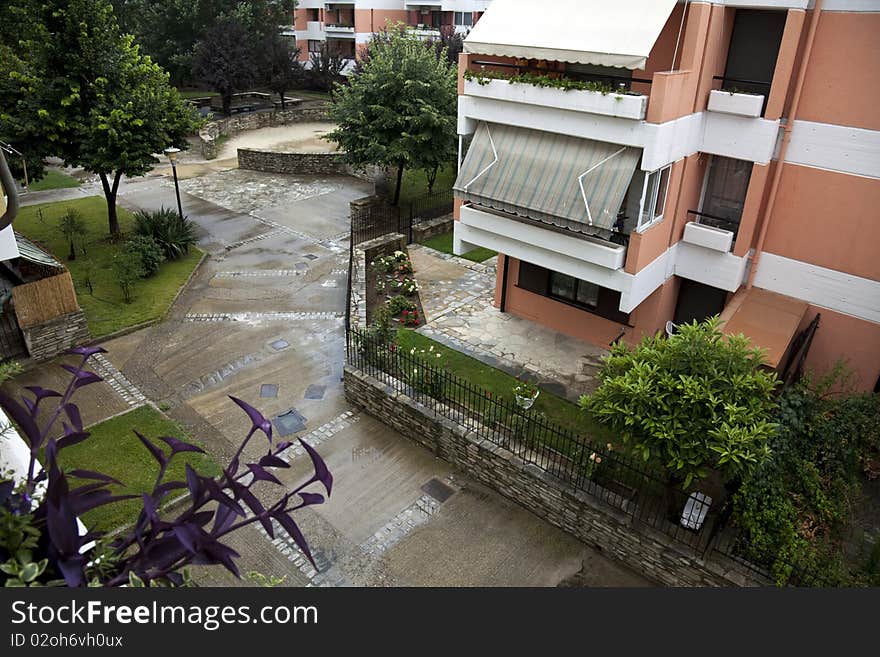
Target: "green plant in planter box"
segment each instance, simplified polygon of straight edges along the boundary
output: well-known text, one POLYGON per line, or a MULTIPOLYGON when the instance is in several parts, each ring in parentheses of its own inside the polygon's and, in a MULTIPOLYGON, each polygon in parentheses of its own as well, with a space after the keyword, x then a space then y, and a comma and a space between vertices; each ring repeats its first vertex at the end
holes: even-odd
POLYGON ((401 295, 396 295, 386 301, 386 307, 391 316, 395 317, 400 315, 403 311, 412 311, 416 309, 415 304, 401 295))

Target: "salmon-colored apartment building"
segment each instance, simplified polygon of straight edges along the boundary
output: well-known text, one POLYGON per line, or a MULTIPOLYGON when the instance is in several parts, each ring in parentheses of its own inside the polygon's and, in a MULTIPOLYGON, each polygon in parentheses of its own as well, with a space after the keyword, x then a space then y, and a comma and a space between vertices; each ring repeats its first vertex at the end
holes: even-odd
POLYGON ((388 22, 406 24, 416 35, 426 38, 439 38, 442 29, 450 29, 464 34, 471 29, 489 5, 492 0, 422 0, 415 2, 404 0, 351 0, 347 2, 326 2, 322 0, 299 0, 294 16, 295 22, 292 32, 300 49, 299 58, 307 62, 313 52, 319 52, 323 43, 350 61, 349 66, 353 66, 359 47, 367 42, 373 34, 383 30, 388 22))
POLYGON ((619 339, 630 343, 679 323, 721 314, 725 332, 744 333, 767 352, 768 365, 782 369, 802 353, 808 326, 820 315, 804 365, 818 373, 847 358, 859 389, 877 390, 880 367, 880 4, 877 0, 728 0, 712 2, 661 0, 549 0, 539 12, 531 0, 495 0, 467 38, 460 61, 459 102, 460 162, 456 190, 454 249, 461 254, 478 245, 499 251, 496 307, 603 347, 619 339), (567 79, 605 84, 601 90, 556 88, 567 79), (503 78, 512 74, 533 75, 513 83, 503 78))

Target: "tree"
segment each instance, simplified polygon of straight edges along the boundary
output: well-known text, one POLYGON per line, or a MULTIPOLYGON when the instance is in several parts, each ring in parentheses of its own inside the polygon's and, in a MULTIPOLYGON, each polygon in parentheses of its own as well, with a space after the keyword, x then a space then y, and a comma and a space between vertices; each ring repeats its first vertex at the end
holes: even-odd
POLYGON ((285 97, 288 90, 299 87, 303 83, 305 76, 305 70, 302 64, 298 59, 299 49, 291 50, 289 43, 279 33, 275 33, 267 39, 261 51, 263 61, 261 62, 260 67, 265 73, 265 83, 269 89, 279 95, 283 111, 286 107, 285 97))
POLYGON ((70 208, 61 217, 58 224, 59 230, 69 244, 69 251, 68 260, 73 261, 76 257, 76 253, 75 248, 76 242, 83 240, 86 232, 86 225, 81 215, 77 210, 70 208))
POLYGON ((312 52, 310 56, 310 66, 307 77, 312 88, 322 91, 332 92, 336 84, 342 83, 345 79, 342 73, 345 67, 346 63, 338 50, 329 47, 326 41, 321 44, 319 52, 312 52))
POLYGON ((313 475, 303 483, 289 490, 272 472, 291 467, 281 456, 292 444, 288 442, 273 444, 272 423, 245 401, 229 397, 249 417, 251 427, 229 463, 217 477, 202 476, 187 464, 185 481, 167 480, 168 465, 187 452, 205 452, 200 447, 173 437, 160 437, 161 444, 135 431, 145 450, 157 464, 158 474, 153 489, 138 495, 118 495, 117 480, 100 472, 63 469, 57 455, 66 448, 90 439, 78 408, 72 401, 75 391, 103 380, 87 368, 90 357, 107 351, 100 347, 79 347, 68 352, 81 357, 77 365, 62 365, 73 376, 64 393, 33 386, 20 402, 0 390, 0 405, 17 425, 30 453, 26 471, 15 478, 0 477, 0 586, 41 586, 58 583, 73 587, 92 586, 179 586, 187 584, 185 569, 190 564, 221 565, 238 577, 237 552, 223 542, 239 528, 259 522, 272 538, 280 525, 314 565, 306 539, 292 516, 301 508, 324 503, 325 495, 308 490, 319 483, 329 497, 334 479, 319 454, 303 440, 299 442, 312 459, 313 475), (111 537, 94 529, 80 535, 78 520, 86 511, 131 498, 139 498, 144 505, 134 524, 111 537), (245 451, 252 439, 261 434, 268 440, 267 452, 251 463, 245 451), (179 491, 189 492, 183 508, 171 517, 161 509, 179 491), (269 505, 265 494, 275 486, 286 489, 269 505))
MULTIPOLYGON (((171 145, 186 147, 185 137, 197 128, 198 120, 194 111, 169 84, 168 75, 148 57, 141 55, 132 38, 121 33, 109 2, 102 0, 79 0, 44 2, 33 0, 15 0, 2 10, 13 16, 22 11, 28 15, 17 50, 18 64, 24 72, 14 77, 15 91, 7 96, 0 94, 0 134, 12 134, 19 140, 35 135, 42 157, 53 155, 61 157, 67 165, 80 166, 99 176, 107 202, 110 235, 118 235, 120 231, 116 208, 117 191, 122 177, 143 175, 158 161, 154 154, 171 145)), ((6 17, 0 12, 0 24, 6 17)))
POLYGON ((717 317, 700 323, 679 326, 675 335, 647 337, 634 348, 618 343, 607 357, 599 374, 601 385, 592 395, 581 397, 580 405, 627 443, 636 454, 664 465, 675 480, 688 487, 692 481, 707 476, 709 468, 718 470, 726 481, 743 477, 769 455, 768 442, 776 429, 770 417, 776 405, 773 394, 778 382, 775 374, 764 371, 762 351, 752 347, 744 336, 723 336, 719 329, 717 317))
POLYGON ((257 63, 250 41, 250 35, 242 22, 235 17, 227 17, 220 20, 208 31, 203 40, 199 43, 196 55, 195 70, 197 77, 207 84, 221 95, 223 111, 227 117, 230 112, 232 97, 235 92, 248 86, 254 81, 257 63))
POLYGON ((352 75, 348 86, 337 86, 331 116, 339 127, 327 136, 339 144, 348 162, 356 166, 374 165, 396 167, 397 177, 393 203, 398 204, 404 169, 409 168, 432 169, 449 161, 455 152, 456 120, 456 70, 447 59, 436 57, 432 48, 397 25, 388 28, 388 37, 371 45, 369 58, 359 74, 352 75))
POLYGON ((463 52, 465 36, 455 30, 454 26, 443 26, 440 30, 440 36, 438 40, 429 40, 438 57, 446 57, 451 64, 457 67, 458 63, 458 56, 463 52))

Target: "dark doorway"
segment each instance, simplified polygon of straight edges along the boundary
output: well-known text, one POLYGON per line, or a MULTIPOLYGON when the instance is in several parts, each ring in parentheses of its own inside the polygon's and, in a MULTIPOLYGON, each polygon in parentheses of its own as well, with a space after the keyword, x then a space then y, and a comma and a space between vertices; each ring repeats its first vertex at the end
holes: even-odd
POLYGON ((674 324, 683 324, 698 321, 702 321, 708 318, 721 313, 726 303, 727 291, 682 278, 674 318, 674 324))
POLYGON ((729 90, 737 89, 745 92, 765 95, 765 101, 770 89, 787 16, 785 12, 744 9, 737 9, 728 54, 724 78, 724 89, 729 90))

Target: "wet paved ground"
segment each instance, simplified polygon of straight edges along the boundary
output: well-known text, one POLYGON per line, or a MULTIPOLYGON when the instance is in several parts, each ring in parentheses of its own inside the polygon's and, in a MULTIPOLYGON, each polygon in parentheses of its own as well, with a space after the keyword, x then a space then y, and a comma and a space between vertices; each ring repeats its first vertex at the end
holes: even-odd
MULTIPOLYGON (((241 554, 240 569, 284 578, 288 586, 403 585, 555 585, 579 580, 594 585, 647 585, 645 580, 602 556, 508 500, 468 480, 428 452, 345 402, 341 385, 347 244, 344 240, 348 201, 368 192, 361 182, 351 179, 333 179, 334 191, 322 194, 316 182, 289 177, 272 179, 276 189, 266 192, 259 173, 250 178, 222 177, 230 187, 224 191, 211 179, 183 194, 184 209, 200 227, 200 245, 210 254, 163 323, 108 342, 108 358, 133 391, 170 407, 168 413, 201 439, 220 462, 229 458, 249 427, 248 419, 227 397, 232 394, 254 403, 270 418, 295 410, 304 427, 300 434, 324 456, 335 478, 333 494, 327 504, 303 510, 296 518, 313 548, 320 569, 313 569, 289 540, 271 540, 260 530, 251 527, 236 534, 231 543, 241 554)), ((154 208, 174 200, 166 181, 155 178, 124 185, 119 202, 130 208, 154 208)), ((285 485, 295 485, 309 477, 310 461, 299 447, 285 453, 292 467, 279 475, 285 485)), ((114 400, 89 411, 91 421, 129 406, 119 391, 107 386, 100 397, 114 400)), ((216 567, 197 571, 197 580, 206 585, 247 585, 216 567)), ((245 456, 259 458, 267 445, 254 443, 245 456)))
POLYGON ((575 401, 582 395, 593 391, 597 387, 596 373, 607 351, 530 321, 500 312, 493 305, 496 281, 494 259, 483 263, 472 263, 465 259, 447 255, 426 247, 417 245, 409 247, 426 322, 419 332, 515 376, 537 381, 548 390, 575 401))

